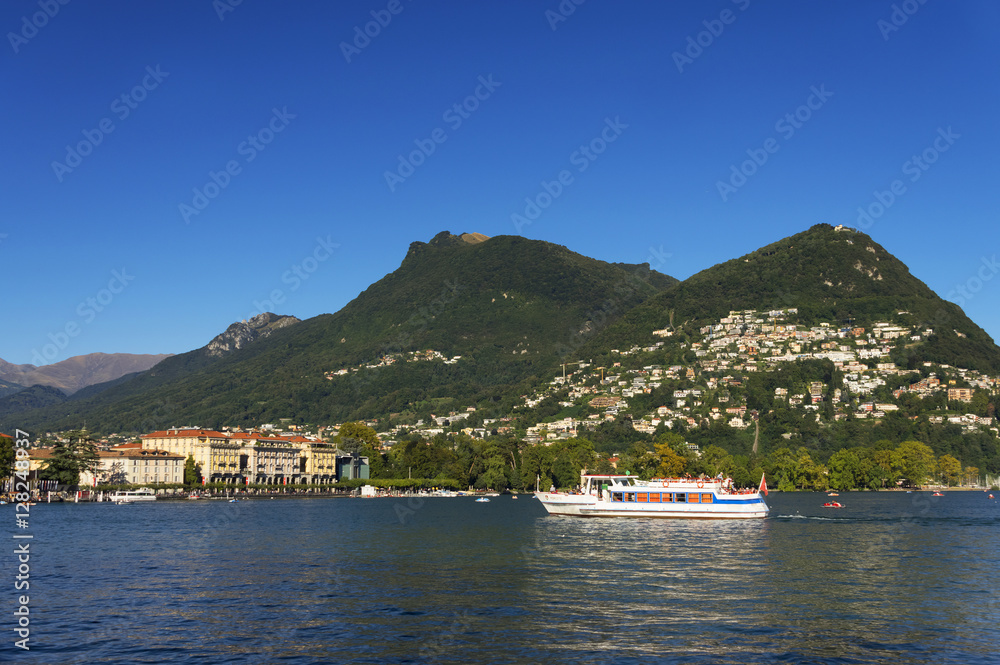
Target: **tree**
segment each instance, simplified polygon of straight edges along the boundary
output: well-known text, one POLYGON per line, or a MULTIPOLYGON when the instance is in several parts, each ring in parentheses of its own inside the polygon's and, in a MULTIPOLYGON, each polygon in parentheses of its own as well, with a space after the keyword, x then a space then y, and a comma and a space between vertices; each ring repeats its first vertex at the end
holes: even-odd
POLYGON ((70 486, 78 486, 80 474, 86 471, 95 471, 99 466, 99 459, 96 446, 85 430, 77 430, 65 433, 66 441, 58 441, 54 444, 52 455, 46 462, 39 475, 41 479, 54 480, 63 485, 70 486))
POLYGON ((703 450, 701 455, 694 466, 694 471, 713 477, 717 476, 720 473, 729 474, 732 466, 732 459, 729 453, 719 446, 715 445, 710 445, 703 450))
MULTIPOLYGON (((341 425, 338 434, 338 439, 341 441, 352 439, 360 441, 374 447, 378 447, 380 444, 377 434, 374 429, 360 422, 347 422, 341 425)), ((341 448, 347 450, 342 444, 341 448)))
POLYGON ((842 449, 833 454, 828 461, 829 477, 829 483, 831 488, 839 490, 847 490, 860 486, 859 477, 861 462, 857 454, 850 449, 842 449))
POLYGON ((688 461, 682 456, 675 452, 669 444, 663 443, 655 444, 655 452, 660 458, 660 463, 656 471, 657 475, 665 477, 676 477, 681 475, 684 471, 688 461))
POLYGON ((989 399, 989 395, 987 391, 980 389, 974 392, 972 396, 969 408, 971 412, 981 417, 988 417, 989 399))
POLYGON ((888 482, 894 483, 899 476, 902 467, 900 455, 898 451, 887 448, 871 451, 870 456, 873 463, 873 472, 878 479, 881 487, 885 487, 888 482))
POLYGON ((574 437, 556 442, 551 446, 554 454, 552 469, 553 476, 558 487, 571 487, 579 484, 581 471, 590 468, 596 459, 593 443, 585 438, 574 437))
POLYGON ((941 475, 942 480, 946 485, 951 486, 956 485, 961 478, 962 466, 959 460, 952 456, 947 454, 940 457, 938 461, 938 469, 941 475))
POLYGON ((127 483, 127 473, 125 467, 125 463, 121 461, 115 461, 112 465, 106 479, 106 483, 113 485, 121 485, 127 483))
POLYGON ((195 462, 194 456, 189 456, 185 462, 184 475, 184 482, 189 488, 201 484, 201 466, 195 462))
POLYGON ((648 480, 657 474, 662 459, 645 444, 636 441, 625 453, 621 455, 618 464, 618 468, 632 474, 637 475, 644 480, 648 480))
POLYGON ((935 471, 935 458, 932 449, 926 445, 917 441, 905 441, 896 449, 899 455, 902 474, 908 479, 911 485, 918 486, 924 484, 928 477, 935 471))
POLYGON ((0 478, 6 478, 10 477, 14 470, 15 452, 12 438, 4 435, 0 435, 0 478))
POLYGON ((536 481, 544 491, 554 484, 552 468, 554 456, 552 449, 548 446, 538 444, 525 449, 522 454, 521 473, 523 487, 535 487, 536 481))
POLYGON ((969 485, 978 485, 980 480, 978 467, 972 466, 967 466, 964 470, 964 482, 969 485))
POLYGON ((334 440, 338 448, 355 456, 368 456, 369 462, 370 476, 376 479, 385 476, 385 461, 381 452, 381 443, 374 429, 360 422, 347 422, 341 425, 337 436, 334 440))
POLYGON ((798 457, 795 470, 795 485, 800 488, 804 489, 825 490, 828 484, 823 465, 814 462, 805 447, 800 447, 797 452, 798 457))

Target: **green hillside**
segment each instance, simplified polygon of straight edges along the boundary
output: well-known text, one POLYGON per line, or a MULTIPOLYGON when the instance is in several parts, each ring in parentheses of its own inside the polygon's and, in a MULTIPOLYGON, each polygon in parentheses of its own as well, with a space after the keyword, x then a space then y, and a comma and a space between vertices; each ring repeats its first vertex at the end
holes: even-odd
POLYGON ((865 328, 880 321, 934 330, 934 334, 910 348, 896 360, 912 367, 925 360, 987 371, 1000 371, 1000 347, 956 305, 940 298, 902 263, 865 234, 846 228, 839 230, 825 223, 737 258, 706 269, 641 305, 593 340, 584 353, 649 339, 651 331, 685 323, 695 327, 719 320, 733 310, 798 308, 797 322, 808 326, 821 320, 865 328))
POLYGON ((226 424, 257 424, 285 418, 306 422, 333 421, 429 408, 430 400, 459 398, 466 402, 495 401, 548 373, 604 326, 675 281, 644 266, 610 264, 585 257, 554 244, 506 235, 479 242, 444 232, 427 243, 413 243, 399 269, 373 284, 336 314, 319 316, 277 331, 239 351, 214 360, 201 349, 164 360, 154 368, 91 397, 49 409, 18 414, 19 422, 29 426, 64 429, 85 419, 93 431, 142 431, 181 423, 215 426, 226 424), (413 351, 437 351, 438 359, 413 361, 413 351))
POLYGON ((62 404, 67 400, 67 396, 61 390, 48 386, 36 385, 0 398, 0 419, 15 413, 31 409, 37 409, 56 404, 62 404))

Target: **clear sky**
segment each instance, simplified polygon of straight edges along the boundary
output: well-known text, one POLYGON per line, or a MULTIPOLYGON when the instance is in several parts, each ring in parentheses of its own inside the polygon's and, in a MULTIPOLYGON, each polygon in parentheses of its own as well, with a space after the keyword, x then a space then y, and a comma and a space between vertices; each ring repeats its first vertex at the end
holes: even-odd
POLYGON ((998 89, 1000 3, 929 0, 834 2, 711 0, 667 2, 366 0, 357 2, 7 0, 0 5, 2 117, 0 256, 4 269, 0 357, 10 362, 42 364, 92 352, 180 353, 202 346, 229 325, 264 309, 305 318, 338 310, 373 282, 397 268, 412 241, 427 241, 440 231, 515 234, 550 241, 603 261, 645 262, 679 279, 822 222, 860 226, 939 294, 958 303, 996 339, 1000 339, 997 223, 1000 96, 998 89))

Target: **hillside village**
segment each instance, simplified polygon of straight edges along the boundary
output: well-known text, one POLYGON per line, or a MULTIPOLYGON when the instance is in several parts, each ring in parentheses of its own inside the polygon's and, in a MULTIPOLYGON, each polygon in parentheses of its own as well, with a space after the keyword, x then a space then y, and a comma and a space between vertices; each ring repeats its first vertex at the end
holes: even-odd
MULTIPOLYGON (((642 364, 644 358, 653 358, 673 332, 659 329, 652 334, 662 340, 624 350, 612 349, 610 353, 622 359, 606 367, 593 367, 588 363, 579 363, 576 371, 555 377, 549 385, 524 399, 524 407, 533 408, 551 395, 566 391, 563 406, 586 404, 593 412, 584 419, 566 418, 529 427, 526 433, 528 441, 571 437, 590 421, 615 418, 629 411, 629 399, 657 390, 669 382, 689 382, 692 387, 672 391, 670 401, 645 414, 632 413, 634 429, 652 434, 659 426, 693 428, 716 420, 736 429, 750 428, 759 414, 731 394, 742 386, 747 374, 775 370, 779 365, 810 360, 830 360, 842 379, 836 386, 814 381, 802 386, 785 385, 774 388, 773 399, 794 409, 814 413, 818 423, 831 412, 833 419, 878 419, 900 408, 899 399, 908 393, 923 398, 941 394, 953 405, 970 404, 977 389, 992 394, 1000 384, 1000 377, 951 366, 921 363, 928 376, 886 392, 878 389, 898 383, 898 377, 913 375, 915 371, 898 367, 889 357, 897 346, 916 343, 935 331, 927 328, 878 321, 871 327, 838 327, 828 321, 809 327, 792 323, 798 312, 795 308, 766 311, 731 311, 727 317, 699 329, 700 340, 685 343, 679 348, 694 354, 692 363, 670 365, 642 364)), ((998 435, 994 417, 953 410, 929 417, 930 422, 955 424, 970 432, 985 428, 998 435)))
MULTIPOLYGON (((585 361, 565 362, 560 373, 523 399, 512 413, 482 417, 473 405, 409 423, 377 418, 365 423, 375 429, 385 452, 403 435, 427 438, 458 432, 477 439, 498 435, 517 435, 526 443, 547 443, 585 436, 601 422, 623 420, 638 432, 650 435, 667 430, 683 431, 719 423, 734 430, 752 429, 762 413, 749 405, 742 389, 751 374, 772 372, 786 365, 811 361, 828 361, 833 364, 835 382, 810 381, 774 387, 771 404, 812 416, 818 424, 847 419, 877 420, 899 410, 905 399, 936 400, 937 407, 926 415, 930 423, 958 425, 964 433, 985 432, 1000 436, 993 414, 984 412, 984 405, 1000 386, 1000 377, 970 370, 925 362, 916 370, 899 367, 890 357, 894 350, 918 342, 935 331, 922 326, 878 321, 867 328, 823 322, 808 327, 797 323, 798 309, 788 308, 760 312, 752 310, 737 311, 697 330, 697 335, 686 341, 675 340, 675 330, 654 330, 644 344, 609 351, 610 363, 601 367, 585 361), (555 399, 560 409, 575 415, 540 418, 537 422, 525 422, 523 417, 547 400, 555 399), (665 397, 662 403, 645 412, 633 406, 653 394, 665 397), (687 360, 665 366, 651 362, 665 355, 670 348, 687 360)), ((337 434, 340 424, 301 426, 287 423, 263 425, 244 431, 312 447, 337 434)), ((450 357, 433 350, 388 355, 376 362, 324 373, 329 380, 402 362, 459 362, 460 356, 450 357)), ((123 440, 113 435, 100 441, 106 451, 123 440)), ((241 430, 220 429, 222 438, 238 435, 241 430)), ((900 320, 909 313, 899 311, 900 320)))

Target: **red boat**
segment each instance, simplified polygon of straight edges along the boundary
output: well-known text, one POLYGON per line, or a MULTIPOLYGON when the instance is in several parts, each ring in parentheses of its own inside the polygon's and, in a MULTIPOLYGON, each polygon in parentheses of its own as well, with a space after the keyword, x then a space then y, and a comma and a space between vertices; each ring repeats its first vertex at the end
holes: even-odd
POLYGON ((822 507, 840 508, 844 506, 840 503, 835 501, 836 502, 832 502, 824 503, 822 507))

